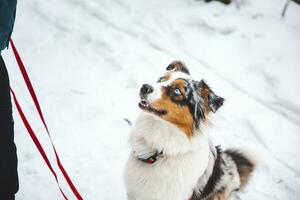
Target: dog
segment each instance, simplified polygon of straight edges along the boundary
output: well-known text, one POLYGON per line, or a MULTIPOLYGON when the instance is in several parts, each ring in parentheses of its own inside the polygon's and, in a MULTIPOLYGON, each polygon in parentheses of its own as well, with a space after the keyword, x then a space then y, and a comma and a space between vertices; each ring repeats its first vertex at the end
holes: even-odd
POLYGON ((133 127, 129 140, 131 148, 131 152, 125 167, 124 177, 128 200, 229 200, 240 199, 237 192, 245 186, 256 166, 256 162, 254 158, 248 155, 248 153, 240 150, 230 149, 223 151, 218 147, 214 146, 208 134, 208 130, 211 126, 212 115, 223 105, 224 98, 216 95, 204 80, 197 81, 192 79, 188 68, 180 61, 174 61, 166 68, 166 72, 154 85, 144 84, 140 90, 140 100, 139 105, 141 112, 133 127))

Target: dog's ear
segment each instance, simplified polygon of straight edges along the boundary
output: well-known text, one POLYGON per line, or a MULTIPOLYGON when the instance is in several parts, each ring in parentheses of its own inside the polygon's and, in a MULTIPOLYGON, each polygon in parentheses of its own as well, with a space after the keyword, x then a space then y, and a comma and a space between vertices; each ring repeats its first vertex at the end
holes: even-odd
POLYGON ((179 71, 185 73, 189 75, 190 73, 188 69, 183 62, 179 61, 172 61, 174 62, 170 63, 166 69, 168 71, 179 71))
POLYGON ((211 89, 205 82, 203 79, 202 80, 196 83, 196 87, 197 91, 200 96, 204 101, 207 112, 210 111, 214 112, 215 113, 223 104, 225 99, 215 94, 211 89))

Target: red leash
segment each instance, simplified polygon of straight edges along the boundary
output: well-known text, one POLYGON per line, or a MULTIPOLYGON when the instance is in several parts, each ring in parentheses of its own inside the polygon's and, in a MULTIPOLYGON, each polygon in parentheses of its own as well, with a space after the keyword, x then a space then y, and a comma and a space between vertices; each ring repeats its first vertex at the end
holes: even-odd
POLYGON ((44 150, 36 136, 33 130, 28 122, 28 121, 23 112, 20 106, 15 94, 13 90, 11 88, 11 93, 12 93, 15 104, 21 118, 28 132, 36 146, 43 158, 51 172, 55 178, 56 181, 58 185, 59 189, 64 197, 65 200, 67 200, 67 198, 63 192, 59 184, 58 180, 57 175, 54 170, 44 150))
MULTIPOLYGON (((10 43, 17 62, 27 87, 33 100, 40 117, 41 120, 46 130, 52 146, 53 150, 55 154, 57 164, 63 175, 69 186, 74 194, 78 200, 83 200, 83 199, 74 185, 65 169, 64 168, 61 162, 55 147, 52 140, 51 136, 46 123, 41 109, 36 95, 25 67, 13 42, 10 38, 10 43)), ((12 94, 18 111, 25 126, 32 139, 39 151, 47 165, 50 170, 55 178, 58 185, 59 189, 66 200, 67 200, 67 198, 63 192, 58 182, 57 176, 44 150, 31 127, 22 110, 19 104, 15 94, 13 90, 11 89, 12 94)))

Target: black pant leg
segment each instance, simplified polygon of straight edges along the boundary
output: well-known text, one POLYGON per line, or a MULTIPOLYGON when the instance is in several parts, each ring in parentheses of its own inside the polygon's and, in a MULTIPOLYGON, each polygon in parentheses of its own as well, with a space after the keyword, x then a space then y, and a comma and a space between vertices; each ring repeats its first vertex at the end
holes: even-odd
POLYGON ((14 199, 14 194, 18 191, 19 187, 17 169, 17 160, 16 147, 14 141, 14 127, 12 113, 12 107, 10 93, 9 79, 6 66, 0 54, 0 200, 10 199, 14 199))

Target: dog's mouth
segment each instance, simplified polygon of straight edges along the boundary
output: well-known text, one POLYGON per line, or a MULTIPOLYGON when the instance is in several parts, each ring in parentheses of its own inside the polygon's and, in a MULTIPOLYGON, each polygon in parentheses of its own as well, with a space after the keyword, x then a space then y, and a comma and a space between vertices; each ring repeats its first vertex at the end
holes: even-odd
POLYGON ((151 106, 147 100, 143 98, 142 98, 140 102, 139 101, 139 106, 142 110, 155 114, 159 116, 167 114, 167 111, 162 109, 157 109, 151 106))

